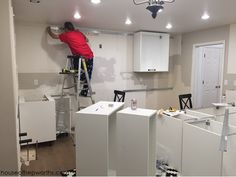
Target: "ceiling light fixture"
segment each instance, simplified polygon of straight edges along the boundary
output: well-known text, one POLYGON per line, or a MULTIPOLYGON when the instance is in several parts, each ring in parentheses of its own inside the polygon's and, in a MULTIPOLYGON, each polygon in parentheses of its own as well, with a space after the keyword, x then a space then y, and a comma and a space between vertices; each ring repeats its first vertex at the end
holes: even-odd
POLYGON ((92 0, 90 1, 94 4, 98 4, 101 3, 101 0, 92 0))
POLYGON ((202 16, 202 18, 201 16, 202 20, 206 20, 210 18, 210 16, 208 15, 209 14, 205 12, 202 16))
POLYGON ((128 18, 127 17, 125 24, 127 25, 131 25, 132 23, 132 21, 128 18))
POLYGON ((137 5, 148 3, 149 5, 145 8, 148 10, 152 13, 152 17, 155 19, 157 15, 157 12, 161 12, 164 8, 163 5, 166 3, 172 3, 176 1, 174 0, 146 0, 138 2, 135 1, 137 0, 133 0, 134 4, 137 5))
POLYGON ((167 29, 171 29, 173 27, 171 23, 168 23, 166 26, 167 29))
POLYGON ((81 17, 81 16, 78 11, 74 14, 74 18, 76 19, 80 19, 81 17))

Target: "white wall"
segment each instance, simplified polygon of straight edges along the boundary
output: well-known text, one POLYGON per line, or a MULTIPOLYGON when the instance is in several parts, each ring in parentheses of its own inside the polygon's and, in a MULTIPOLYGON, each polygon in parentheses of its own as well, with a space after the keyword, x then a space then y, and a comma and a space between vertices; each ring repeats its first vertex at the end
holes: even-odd
POLYGON ((61 69, 60 65, 65 65, 65 53, 68 53, 69 51, 65 44, 57 42, 53 42, 57 40, 52 39, 47 35, 46 30, 46 26, 42 24, 20 23, 20 24, 16 22, 15 27, 16 25, 16 40, 17 44, 16 48, 18 72, 21 73, 58 73, 61 69))
MULTIPOLYGON (((95 34, 88 32, 86 32, 87 37, 89 38, 91 47, 95 55, 94 62, 94 68, 92 80, 92 87, 96 93, 95 97, 96 101, 103 100, 113 101, 113 89, 123 90, 128 89, 168 87, 173 87, 172 82, 172 73, 160 73, 156 74, 146 73, 132 73, 133 61, 133 36, 122 33, 105 33, 95 34), (99 44, 102 44, 102 49, 99 48, 99 44)), ((17 62, 19 73, 19 79, 20 89, 24 91, 42 92, 59 93, 60 89, 61 80, 58 74, 61 68, 65 66, 66 55, 70 54, 67 46, 59 42, 53 42, 46 33, 46 24, 40 24, 16 22, 17 52, 17 62), (35 86, 32 81, 35 79, 39 80, 39 85, 35 86), (49 79, 52 82, 48 82, 49 79)), ((139 107, 159 109, 160 108, 168 108, 171 104, 172 89, 167 91, 141 92, 127 93, 126 98, 127 105, 129 105, 131 98, 137 98, 139 107)), ((173 54, 180 49, 179 48, 171 50, 173 54)), ((177 47, 175 41, 173 46, 177 47)))
POLYGON ((0 140, 1 144, 0 149, 0 176, 11 175, 17 175, 17 173, 13 173, 19 171, 19 146, 17 118, 17 98, 18 94, 17 89, 17 79, 15 57, 14 29, 11 2, 10 0, 0 0, 0 15, 1 19, 0 38, 0 74, 1 89, 0 96, 0 140))
MULTIPOLYGON (((152 108, 156 109, 167 108, 171 106, 179 108, 178 97, 179 94, 190 92, 191 83, 192 61, 192 52, 194 44, 225 40, 226 45, 225 60, 224 80, 228 80, 228 85, 224 86, 223 90, 228 89, 236 89, 234 83, 236 79, 236 74, 227 74, 228 58, 229 34, 229 25, 220 27, 187 33, 182 35, 175 35, 170 44, 170 72, 154 74, 146 73, 133 73, 132 68, 133 46, 132 48, 133 36, 125 34, 103 33, 96 35, 86 31, 86 34, 90 40, 90 44, 95 54, 93 78, 92 81, 93 87, 96 93, 96 101, 103 100, 113 100, 113 89, 132 89, 143 88, 166 87, 174 87, 174 90, 165 91, 141 92, 128 93, 126 99, 128 106, 131 98, 138 98, 138 102, 140 107, 152 108), (99 44, 102 44, 103 48, 98 48, 99 44)), ((69 52, 67 46, 58 42, 53 42, 45 32, 46 24, 40 24, 16 22, 17 48, 17 62, 20 74, 19 73, 20 89, 37 91, 55 93, 59 93, 61 80, 57 73, 65 65, 65 57, 69 52), (39 86, 32 85, 34 78, 39 80, 39 86)))

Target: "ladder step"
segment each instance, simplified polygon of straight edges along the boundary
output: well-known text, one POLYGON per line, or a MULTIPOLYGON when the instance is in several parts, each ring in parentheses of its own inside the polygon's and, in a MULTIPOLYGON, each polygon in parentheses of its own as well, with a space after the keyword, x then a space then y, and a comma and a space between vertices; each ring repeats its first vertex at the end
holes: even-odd
POLYGON ((77 96, 77 94, 70 94, 70 96, 77 96))
MULTIPOLYGON (((87 91, 89 89, 79 88, 81 89, 77 89, 80 91, 87 91)), ((95 93, 96 92, 92 92, 93 96, 95 93)), ((89 92, 88 91, 88 93, 89 93, 89 92)))
POLYGON ((59 74, 66 74, 64 75, 69 74, 67 75, 71 74, 69 75, 74 75, 78 73, 78 71, 73 71, 75 72, 59 72, 59 74))
POLYGON ((62 97, 75 96, 76 94, 69 93, 65 93, 62 95, 58 95, 62 97))
POLYGON ((88 96, 78 95, 81 97, 87 98, 91 98, 92 96, 88 94, 86 95, 88 96))
MULTIPOLYGON (((69 70, 65 69, 60 72, 58 73, 61 74, 78 74, 78 70, 69 70)), ((81 75, 82 73, 86 73, 85 72, 84 70, 80 70, 81 75)))
POLYGON ((61 89, 66 89, 64 90, 69 89, 76 87, 76 85, 68 87, 64 87, 61 89))
MULTIPOLYGON (((91 94, 89 92, 86 97, 91 97, 91 94)), ((95 95, 96 93, 97 92, 92 92, 92 95, 95 95)), ((83 96, 82 95, 82 97, 83 97, 83 96)))
POLYGON ((88 86, 88 84, 86 83, 82 84, 80 85, 82 86, 88 86))
POLYGON ((66 57, 69 59, 73 59, 77 57, 79 58, 79 56, 69 55, 66 57))

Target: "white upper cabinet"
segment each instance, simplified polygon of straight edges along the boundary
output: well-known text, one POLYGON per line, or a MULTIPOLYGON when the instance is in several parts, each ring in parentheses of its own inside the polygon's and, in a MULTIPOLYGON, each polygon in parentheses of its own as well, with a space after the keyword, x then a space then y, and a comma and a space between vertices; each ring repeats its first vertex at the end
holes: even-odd
POLYGON ((138 32, 134 34, 134 72, 168 72, 169 68, 169 34, 164 33, 144 32, 138 32))

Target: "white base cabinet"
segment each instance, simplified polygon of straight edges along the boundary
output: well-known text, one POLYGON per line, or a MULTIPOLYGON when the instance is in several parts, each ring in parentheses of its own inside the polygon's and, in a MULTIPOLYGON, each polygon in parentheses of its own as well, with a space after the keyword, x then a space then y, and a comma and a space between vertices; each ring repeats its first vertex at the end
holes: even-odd
POLYGON ((71 133, 71 101, 69 96, 63 97, 59 96, 61 97, 54 97, 56 108, 56 128, 57 134, 67 133, 71 133))
POLYGON ((111 176, 116 175, 115 170, 116 172, 116 112, 122 109, 125 103, 113 102, 106 102, 102 101, 88 107, 78 112, 77 111, 76 124, 76 164, 77 176, 111 176))
POLYGON ((116 176, 155 176, 156 170, 156 110, 151 110, 143 109, 131 110, 131 108, 127 108, 117 113, 117 165, 116 176))
POLYGON ((45 96, 45 98, 40 98, 33 100, 29 100, 25 97, 21 97, 19 102, 20 118, 20 129, 21 133, 27 132, 27 136, 22 138, 23 139, 32 139, 32 143, 36 143, 37 140, 39 142, 38 143, 51 141, 55 141, 56 139, 56 119, 55 106, 55 102, 53 98, 49 96, 45 96))
POLYGON ((181 167, 182 159, 181 154, 182 156, 182 127, 183 123, 182 120, 174 117, 163 115, 162 116, 158 116, 157 121, 157 160, 162 161, 163 161, 176 169, 180 172, 181 172, 181 167))
POLYGON ((222 166, 223 154, 219 149, 221 134, 222 124, 215 121, 210 120, 210 124, 208 125, 204 122, 193 124, 183 123, 183 150, 182 157, 183 155, 182 174, 184 176, 221 176, 221 170, 222 166))

